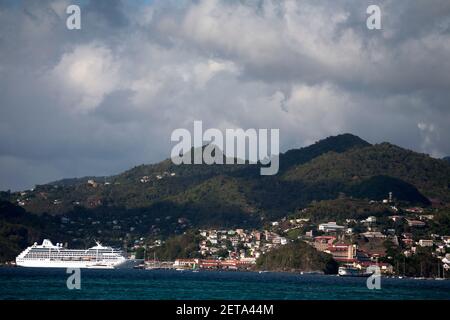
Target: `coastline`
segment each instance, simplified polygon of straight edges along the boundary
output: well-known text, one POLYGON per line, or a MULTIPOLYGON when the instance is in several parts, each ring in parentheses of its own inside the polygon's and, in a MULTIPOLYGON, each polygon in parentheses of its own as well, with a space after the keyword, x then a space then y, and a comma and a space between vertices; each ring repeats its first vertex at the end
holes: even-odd
MULTIPOLYGON (((163 268, 145 269, 127 268, 105 269, 86 268, 80 270, 85 271, 100 271, 115 272, 119 271, 144 272, 152 273, 153 272, 171 272, 180 274, 185 273, 193 274, 200 273, 227 273, 234 274, 232 273, 265 274, 273 274, 310 277, 315 276, 324 277, 347 278, 363 278, 356 276, 340 276, 337 274, 328 274, 318 271, 306 271, 297 270, 293 271, 283 270, 269 270, 247 269, 199 269, 195 270, 189 269, 178 269, 173 268, 171 269, 163 268)), ((425 280, 448 281, 450 278, 417 277, 390 275, 381 274, 380 277, 383 279, 410 280, 421 281, 425 280)), ((4 269, 33 270, 45 271, 46 270, 66 270, 66 268, 32 268, 22 267, 14 265, 0 264, 0 268, 4 269)))

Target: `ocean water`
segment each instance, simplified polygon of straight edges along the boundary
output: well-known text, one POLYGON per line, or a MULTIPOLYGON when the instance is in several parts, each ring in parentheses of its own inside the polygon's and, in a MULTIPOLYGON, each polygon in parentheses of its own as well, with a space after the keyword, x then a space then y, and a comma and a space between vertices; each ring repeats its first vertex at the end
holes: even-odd
POLYGON ((425 299, 441 299, 450 300, 450 281, 381 278, 381 290, 368 290, 365 278, 345 278, 334 276, 279 273, 230 272, 202 271, 198 272, 167 270, 127 270, 123 269, 113 270, 81 270, 81 290, 68 290, 66 283, 69 274, 63 269, 8 268, 0 268, 0 299, 63 299, 67 300, 80 299, 194 299, 238 299, 314 300, 319 299, 332 300, 336 299, 353 300, 383 299, 396 300, 425 299))

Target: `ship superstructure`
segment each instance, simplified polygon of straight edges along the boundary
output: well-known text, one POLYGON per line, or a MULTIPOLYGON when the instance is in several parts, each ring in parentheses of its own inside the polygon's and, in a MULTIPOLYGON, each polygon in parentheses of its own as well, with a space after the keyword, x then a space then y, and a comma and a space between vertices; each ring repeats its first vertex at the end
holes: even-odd
POLYGON ((55 246, 49 239, 44 239, 41 245, 35 243, 31 246, 27 248, 16 257, 16 265, 24 267, 41 267, 46 268, 50 267, 57 268, 104 268, 111 269, 126 266, 129 260, 124 256, 122 251, 111 247, 103 246, 97 241, 96 246, 86 249, 70 249, 64 248, 62 244, 58 243, 55 246))

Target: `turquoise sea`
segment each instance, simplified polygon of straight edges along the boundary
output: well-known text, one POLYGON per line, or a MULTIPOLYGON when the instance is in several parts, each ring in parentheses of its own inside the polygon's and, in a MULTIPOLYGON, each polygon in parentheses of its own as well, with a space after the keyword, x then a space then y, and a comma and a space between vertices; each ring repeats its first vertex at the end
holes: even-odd
POLYGON ((381 278, 381 290, 368 290, 365 278, 345 278, 334 276, 281 273, 228 272, 202 271, 198 272, 163 270, 81 270, 81 290, 67 290, 66 281, 70 275, 63 269, 8 268, 4 267, 0 269, 0 299, 63 299, 67 300, 80 299, 229 299, 237 300, 248 299, 314 300, 319 299, 332 300, 336 299, 353 300, 383 299, 394 300, 427 299, 441 299, 450 300, 450 280, 424 280, 381 278))

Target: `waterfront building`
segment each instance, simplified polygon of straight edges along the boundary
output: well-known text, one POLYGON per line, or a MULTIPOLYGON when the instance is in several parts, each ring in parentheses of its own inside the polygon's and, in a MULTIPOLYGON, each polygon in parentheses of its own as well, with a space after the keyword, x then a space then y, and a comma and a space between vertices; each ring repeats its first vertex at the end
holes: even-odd
POLYGON ((346 227, 338 225, 337 226, 336 222, 327 222, 329 223, 324 223, 319 225, 319 230, 326 232, 334 232, 343 230, 346 227))
POLYGON ((432 247, 433 245, 433 240, 426 240, 423 239, 419 240, 419 245, 422 247, 432 247))
POLYGON ((408 226, 411 227, 423 227, 427 224, 425 222, 418 220, 411 220, 407 219, 408 226))

